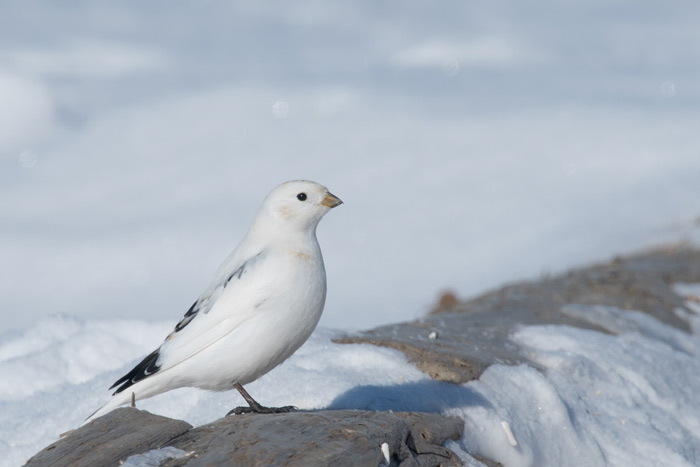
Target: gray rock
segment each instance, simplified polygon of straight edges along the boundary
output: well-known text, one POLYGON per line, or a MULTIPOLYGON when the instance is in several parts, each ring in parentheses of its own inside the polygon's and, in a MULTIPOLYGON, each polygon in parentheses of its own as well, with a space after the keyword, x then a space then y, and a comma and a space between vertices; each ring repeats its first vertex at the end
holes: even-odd
POLYGON ((193 426, 183 421, 175 420, 130 408, 122 408, 114 411, 104 417, 99 418, 71 432, 63 438, 45 448, 27 461, 26 466, 35 467, 59 467, 63 466, 86 467, 117 465, 131 455, 144 452, 161 447, 174 438, 188 431, 193 426))
POLYGON ((225 417, 209 424, 192 429, 189 424, 130 408, 122 408, 114 411, 72 432, 67 436, 44 449, 27 462, 26 466, 89 466, 118 465, 131 456, 168 446, 187 451, 185 456, 163 460, 160 466, 216 466, 239 465, 329 466, 380 465, 386 460, 380 446, 387 443, 393 466, 461 466, 459 458, 442 445, 449 439, 460 439, 463 427, 463 420, 435 414, 378 412, 346 410, 271 414, 251 414, 225 417))
POLYGON ((463 426, 463 420, 434 414, 375 412, 367 411, 339 410, 337 411, 297 412, 269 415, 250 414, 223 418, 205 426, 196 428, 172 441, 169 445, 193 453, 187 458, 168 461, 162 465, 171 467, 180 466, 238 465, 335 466, 380 465, 385 459, 380 447, 387 442, 393 465, 412 466, 460 465, 458 458, 449 450, 442 446, 448 439, 459 439, 463 426))

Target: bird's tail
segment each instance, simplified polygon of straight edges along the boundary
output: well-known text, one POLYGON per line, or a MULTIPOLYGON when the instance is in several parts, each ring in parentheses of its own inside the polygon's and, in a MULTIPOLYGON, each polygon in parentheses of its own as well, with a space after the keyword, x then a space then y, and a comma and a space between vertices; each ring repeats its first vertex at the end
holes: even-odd
POLYGON ((81 426, 86 424, 93 420, 106 414, 118 407, 130 402, 132 402, 133 393, 127 390, 120 393, 115 394, 108 402, 97 410, 86 419, 81 425, 81 426))

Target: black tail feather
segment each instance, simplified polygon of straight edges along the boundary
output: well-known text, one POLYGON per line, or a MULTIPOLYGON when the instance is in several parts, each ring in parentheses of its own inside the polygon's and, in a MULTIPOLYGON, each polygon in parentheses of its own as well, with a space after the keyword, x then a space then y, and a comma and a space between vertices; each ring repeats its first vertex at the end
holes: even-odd
POLYGON ((113 394, 116 395, 137 382, 159 371, 160 367, 157 363, 159 356, 159 348, 146 357, 128 373, 115 382, 110 388, 111 389, 119 386, 113 394))

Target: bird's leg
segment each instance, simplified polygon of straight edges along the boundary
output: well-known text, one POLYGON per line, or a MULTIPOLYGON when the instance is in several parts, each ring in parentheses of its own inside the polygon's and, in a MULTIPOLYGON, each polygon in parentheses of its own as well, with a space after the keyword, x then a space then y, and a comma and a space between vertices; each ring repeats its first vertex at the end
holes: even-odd
POLYGON ((297 409, 293 406, 275 407, 266 407, 261 405, 250 396, 247 391, 243 388, 241 384, 237 383, 234 386, 244 398, 249 405, 249 407, 237 407, 229 412, 227 415, 249 413, 285 413, 297 409))

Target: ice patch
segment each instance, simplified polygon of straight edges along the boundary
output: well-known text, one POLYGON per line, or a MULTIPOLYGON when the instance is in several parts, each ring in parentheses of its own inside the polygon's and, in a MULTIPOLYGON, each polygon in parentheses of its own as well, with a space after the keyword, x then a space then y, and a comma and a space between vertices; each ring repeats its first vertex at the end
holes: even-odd
POLYGON ((465 451, 461 443, 453 440, 448 440, 445 444, 445 446, 457 455, 463 463, 463 467, 487 467, 483 463, 475 459, 472 455, 465 451))
POLYGON ((187 457, 188 453, 186 451, 172 447, 166 447, 164 448, 152 450, 145 453, 131 456, 120 466, 125 467, 159 467, 164 460, 171 459, 181 459, 187 457))

